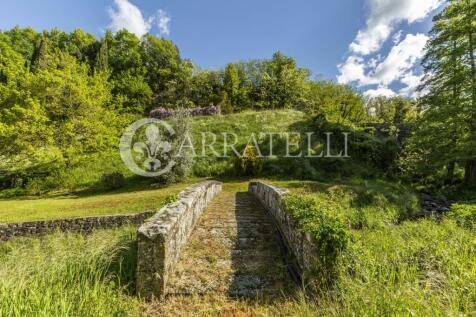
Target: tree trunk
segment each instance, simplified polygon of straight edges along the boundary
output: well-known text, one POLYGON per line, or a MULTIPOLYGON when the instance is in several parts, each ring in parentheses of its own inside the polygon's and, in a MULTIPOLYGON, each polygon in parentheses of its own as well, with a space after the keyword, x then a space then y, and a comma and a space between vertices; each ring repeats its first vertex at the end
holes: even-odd
POLYGON ((454 174, 456 162, 454 161, 452 161, 448 163, 447 168, 447 173, 445 181, 446 184, 452 184, 454 179, 454 174))
POLYGON ((465 162, 465 174, 464 181, 465 179, 465 184, 472 187, 476 187, 476 159, 472 159, 465 162))

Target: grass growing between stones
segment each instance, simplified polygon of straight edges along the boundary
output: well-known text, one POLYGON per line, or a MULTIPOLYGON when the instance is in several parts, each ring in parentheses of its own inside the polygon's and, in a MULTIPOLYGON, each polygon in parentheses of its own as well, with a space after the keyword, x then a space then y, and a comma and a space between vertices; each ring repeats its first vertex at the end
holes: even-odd
POLYGON ((133 281, 135 265, 135 228, 124 228, 119 230, 111 230, 99 231, 87 237, 76 234, 54 234, 39 238, 20 238, 0 243, 0 316, 111 316, 138 315, 139 302, 130 295, 133 290, 133 281))

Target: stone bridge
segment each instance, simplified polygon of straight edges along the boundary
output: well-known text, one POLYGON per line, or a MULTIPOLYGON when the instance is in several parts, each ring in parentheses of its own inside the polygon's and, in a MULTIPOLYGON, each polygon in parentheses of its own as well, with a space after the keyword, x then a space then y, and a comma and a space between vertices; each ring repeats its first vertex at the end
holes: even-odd
POLYGON ((148 299, 176 295, 224 293, 230 296, 246 297, 283 295, 292 290, 306 278, 307 268, 312 265, 313 243, 308 236, 297 229, 293 220, 287 215, 282 207, 281 200, 286 191, 263 183, 250 182, 248 192, 239 192, 222 190, 222 184, 213 180, 191 186, 181 193, 179 201, 166 206, 138 229, 138 246, 137 291, 140 296, 148 299))

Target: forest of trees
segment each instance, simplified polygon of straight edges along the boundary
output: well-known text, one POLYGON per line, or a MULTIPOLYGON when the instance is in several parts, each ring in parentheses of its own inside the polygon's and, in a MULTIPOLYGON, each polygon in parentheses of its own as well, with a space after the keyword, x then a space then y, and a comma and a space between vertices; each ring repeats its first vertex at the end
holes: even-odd
POLYGON ((403 172, 415 180, 425 175, 445 172, 447 181, 452 182, 458 169, 464 169, 466 184, 476 185, 476 76, 475 55, 476 5, 474 0, 449 0, 446 8, 436 16, 423 64, 425 75, 421 88, 422 98, 413 101, 403 97, 365 99, 356 89, 329 81, 313 80, 309 71, 298 66, 294 59, 277 52, 269 59, 242 61, 228 64, 221 70, 202 70, 189 60, 182 58, 176 45, 171 41, 148 34, 140 38, 125 30, 114 33, 108 31, 101 39, 78 29, 70 33, 55 30, 38 32, 30 28, 15 28, 8 31, 0 31, 0 171, 30 170, 39 171, 41 166, 56 164, 67 166, 90 154, 117 148, 119 136, 126 124, 158 107, 169 108, 218 106, 223 113, 249 110, 292 108, 307 112, 309 116, 324 115, 330 122, 357 127, 369 122, 395 125, 412 122, 414 132, 400 157, 400 165, 403 172))
POLYGON ((30 28, 16 28, 0 33, 0 170, 7 171, 31 169, 38 170, 40 166, 55 164, 70 165, 85 155, 117 147, 119 136, 126 124, 140 116, 147 116, 151 110, 158 107, 173 108, 214 105, 220 107, 223 114, 250 109, 266 109, 295 108, 313 112, 324 110, 331 116, 350 122, 360 122, 365 118, 363 98, 351 88, 328 82, 310 81, 310 71, 298 67, 293 59, 278 52, 269 60, 255 60, 230 64, 223 70, 201 70, 190 61, 182 58, 173 42, 147 34, 141 38, 125 30, 115 33, 107 32, 101 40, 79 29, 68 34, 56 29, 39 33, 30 28))

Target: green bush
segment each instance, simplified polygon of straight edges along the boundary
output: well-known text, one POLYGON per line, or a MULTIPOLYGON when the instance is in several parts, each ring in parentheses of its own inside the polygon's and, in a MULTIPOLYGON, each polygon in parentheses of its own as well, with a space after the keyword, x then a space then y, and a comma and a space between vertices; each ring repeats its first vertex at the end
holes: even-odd
POLYGON ((124 176, 122 173, 116 172, 114 173, 106 174, 102 175, 101 180, 102 185, 105 189, 109 190, 113 190, 121 188, 125 185, 126 181, 124 176))
POLYGON ((453 205, 451 210, 448 215, 448 217, 455 220, 461 226, 469 229, 476 230, 476 203, 459 203, 453 205))
POLYGON ((174 163, 171 170, 155 178, 159 183, 168 184, 177 183, 187 178, 192 172, 194 162, 194 158, 190 150, 182 145, 186 137, 191 135, 191 119, 189 113, 184 109, 178 109, 170 119, 170 124, 175 132, 173 136, 162 135, 165 141, 169 142, 171 146, 170 152, 161 159, 168 158, 162 163, 165 167, 172 160, 174 163))
POLYGON ((163 203, 164 201, 164 205, 165 205, 176 202, 177 200, 178 202, 179 196, 176 194, 173 194, 169 195, 165 197, 163 203))
POLYGON ((328 285, 334 282, 335 274, 336 274, 339 260, 342 254, 347 248, 349 242, 350 234, 348 229, 344 224, 342 219, 338 218, 329 205, 321 204, 315 197, 298 195, 290 195, 285 200, 285 207, 287 212, 289 212, 298 223, 302 231, 311 234, 316 241, 316 245, 318 249, 318 263, 316 263, 314 278, 322 285, 328 285))
POLYGON ((353 231, 353 240, 343 258, 340 268, 338 283, 334 292, 330 292, 320 298, 318 310, 314 316, 473 316, 476 308, 475 240, 470 231, 458 226, 452 221, 421 220, 423 221, 408 221, 399 225, 373 230, 353 231))
POLYGON ((263 160, 258 155, 256 150, 254 146, 247 145, 244 150, 242 156, 236 159, 235 166, 239 175, 244 176, 256 176, 260 174, 262 170, 263 166, 263 160))

